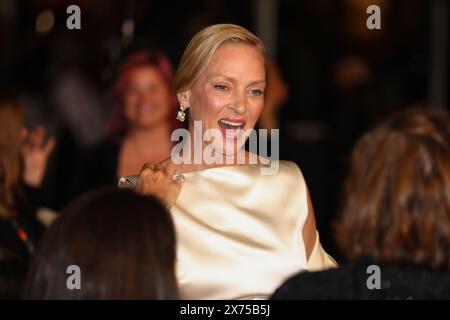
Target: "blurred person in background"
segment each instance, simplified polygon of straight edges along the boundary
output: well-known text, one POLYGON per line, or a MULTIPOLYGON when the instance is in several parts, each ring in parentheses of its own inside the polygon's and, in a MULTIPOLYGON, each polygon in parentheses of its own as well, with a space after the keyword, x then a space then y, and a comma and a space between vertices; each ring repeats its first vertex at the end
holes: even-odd
POLYGON ((8 249, 26 260, 32 254, 42 232, 43 227, 36 217, 36 212, 42 202, 40 191, 46 169, 47 160, 55 145, 55 138, 46 139, 46 130, 42 127, 37 127, 30 134, 25 127, 23 111, 17 96, 7 93, 2 93, 0 99, 0 245, 8 249))
POLYGON ((302 273, 291 278, 275 292, 273 299, 450 299, 450 118, 445 111, 412 109, 393 116, 365 135, 358 141, 352 153, 350 171, 347 178, 342 216, 337 224, 337 242, 350 263, 337 269, 322 272, 302 273), (378 290, 370 290, 368 285, 371 274, 367 268, 372 265, 380 268, 378 290))
POLYGON ((61 214, 49 228, 35 257, 27 281, 24 295, 24 299, 178 299, 179 295, 175 273, 175 233, 172 218, 156 198, 139 195, 129 190, 107 188, 87 193, 68 204, 61 214), (67 285, 68 277, 66 270, 71 264, 80 267, 80 290, 70 290, 67 285))
POLYGON ((157 50, 136 52, 128 56, 121 65, 114 88, 116 103, 110 126, 111 134, 108 138, 89 150, 84 158, 76 189, 78 193, 103 185, 116 185, 119 177, 132 174, 138 173, 145 162, 158 163, 169 156, 173 145, 170 139, 171 132, 177 125, 173 118, 176 112, 176 97, 171 88, 173 77, 173 67, 165 54, 157 50))
POLYGON ((289 95, 289 87, 284 78, 277 63, 268 59, 266 70, 267 72, 267 86, 265 94, 264 107, 258 120, 257 126, 262 129, 280 129, 279 118, 281 110, 288 99, 289 95))
POLYGON ((25 127, 23 109, 18 97, 7 91, 0 93, 0 298, 10 299, 19 298, 23 283, 25 279, 28 262, 36 247, 45 228, 37 218, 36 214, 42 202, 40 189, 45 175, 47 160, 55 145, 55 140, 51 138, 45 141, 46 133, 44 127, 38 127, 29 134, 25 127))

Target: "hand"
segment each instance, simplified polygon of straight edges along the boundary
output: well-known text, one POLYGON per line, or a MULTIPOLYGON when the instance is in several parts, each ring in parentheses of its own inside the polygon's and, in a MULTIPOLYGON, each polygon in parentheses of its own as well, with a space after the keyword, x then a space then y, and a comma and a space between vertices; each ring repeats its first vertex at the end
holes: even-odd
POLYGON ((175 202, 181 190, 182 184, 182 180, 173 180, 173 177, 176 171, 176 166, 172 163, 167 163, 165 164, 145 164, 139 175, 138 181, 135 190, 140 193, 146 195, 152 195, 157 197, 170 208, 175 202))
POLYGON ((23 177, 24 183, 33 187, 40 187, 42 183, 45 173, 48 157, 54 148, 56 142, 54 138, 49 138, 45 144, 46 128, 39 126, 30 133, 25 133, 25 138, 21 149, 24 166, 23 177))

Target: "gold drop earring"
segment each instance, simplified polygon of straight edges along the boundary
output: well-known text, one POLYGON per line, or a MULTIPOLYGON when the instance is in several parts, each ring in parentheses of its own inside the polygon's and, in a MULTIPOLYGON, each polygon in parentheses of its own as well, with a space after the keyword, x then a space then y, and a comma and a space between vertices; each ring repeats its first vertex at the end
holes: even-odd
POLYGON ((177 114, 176 119, 182 122, 186 121, 185 120, 186 114, 185 110, 188 108, 184 107, 186 106, 180 105, 180 108, 177 114))

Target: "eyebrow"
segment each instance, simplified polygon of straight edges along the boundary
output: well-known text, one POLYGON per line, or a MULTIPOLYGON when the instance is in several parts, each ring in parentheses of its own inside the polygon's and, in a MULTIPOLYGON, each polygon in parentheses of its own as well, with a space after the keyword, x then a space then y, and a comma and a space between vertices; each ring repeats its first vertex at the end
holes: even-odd
MULTIPOLYGON (((210 77, 210 79, 213 78, 220 77, 225 79, 231 82, 236 82, 236 79, 222 74, 218 74, 210 77)), ((258 80, 250 82, 249 85, 252 85, 265 82, 267 81, 264 79, 260 79, 262 80, 258 80)))

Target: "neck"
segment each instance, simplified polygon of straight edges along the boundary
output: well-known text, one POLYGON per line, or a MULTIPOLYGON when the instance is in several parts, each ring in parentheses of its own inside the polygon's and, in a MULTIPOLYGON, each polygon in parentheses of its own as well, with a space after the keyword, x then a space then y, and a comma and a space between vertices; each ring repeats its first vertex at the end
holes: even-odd
POLYGON ((170 141, 170 129, 168 123, 161 123, 161 124, 148 128, 131 128, 126 137, 127 140, 132 142, 139 146, 158 145, 164 145, 164 142, 170 141))
POLYGON ((188 172, 218 167, 239 165, 240 164, 244 164, 259 163, 258 155, 248 153, 245 149, 241 149, 234 154, 226 155, 221 153, 215 154, 213 150, 211 154, 206 155, 202 152, 205 151, 205 143, 200 146, 195 146, 193 142, 189 139, 182 145, 182 149, 177 153, 178 157, 172 160, 179 165, 179 172, 188 172), (205 160, 204 156, 210 156, 209 160, 205 160), (195 152, 196 147, 200 152, 195 152))

